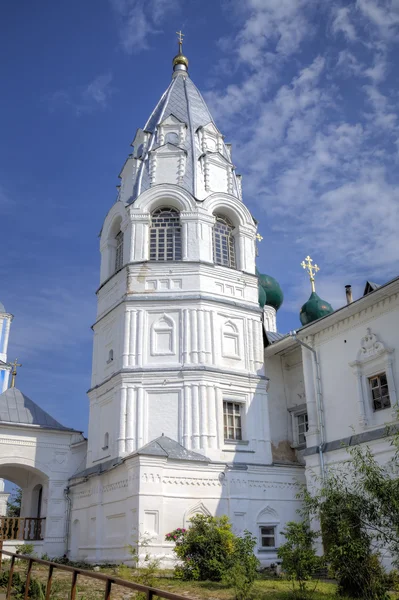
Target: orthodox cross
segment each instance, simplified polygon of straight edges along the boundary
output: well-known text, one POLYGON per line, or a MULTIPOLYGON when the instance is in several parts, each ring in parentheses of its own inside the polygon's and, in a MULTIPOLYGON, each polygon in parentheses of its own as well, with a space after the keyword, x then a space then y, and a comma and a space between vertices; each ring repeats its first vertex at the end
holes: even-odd
POLYGON ((311 283, 312 288, 312 292, 315 292, 315 281, 314 277, 315 275, 320 269, 317 264, 311 264, 313 263, 313 259, 308 255, 305 259, 306 260, 302 261, 301 266, 306 270, 309 275, 311 283))
POLYGON ((15 381, 17 374, 17 367, 21 367, 23 365, 19 363, 18 364, 18 359, 16 359, 15 358, 14 363, 11 363, 12 369, 12 374, 11 387, 15 387, 15 381))
POLYGON ((178 37, 179 49, 179 54, 183 53, 182 52, 182 47, 184 34, 180 31, 176 33, 178 37))
MULTIPOLYGON (((263 236, 262 236, 258 233, 257 232, 256 237, 257 242, 261 242, 263 240, 263 236)), ((256 256, 260 255, 259 254, 259 249, 257 243, 256 245, 256 256)))

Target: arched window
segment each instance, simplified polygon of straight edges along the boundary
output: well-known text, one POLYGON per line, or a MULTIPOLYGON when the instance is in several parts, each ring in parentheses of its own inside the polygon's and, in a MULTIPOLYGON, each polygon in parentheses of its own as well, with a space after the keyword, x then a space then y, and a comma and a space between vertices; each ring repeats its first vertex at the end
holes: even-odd
POLYGON ((156 210, 152 213, 150 232, 150 260, 160 261, 181 260, 182 251, 181 242, 181 229, 179 212, 172 208, 163 207, 156 210))
POLYGON ((115 238, 116 242, 115 255, 115 271, 117 271, 122 268, 123 264, 123 247, 124 235, 122 231, 119 231, 115 238))
POLYGON ((215 264, 217 264, 233 268, 236 268, 236 262, 234 238, 232 234, 234 227, 232 223, 226 217, 219 215, 215 215, 216 221, 213 230, 213 251, 215 264))

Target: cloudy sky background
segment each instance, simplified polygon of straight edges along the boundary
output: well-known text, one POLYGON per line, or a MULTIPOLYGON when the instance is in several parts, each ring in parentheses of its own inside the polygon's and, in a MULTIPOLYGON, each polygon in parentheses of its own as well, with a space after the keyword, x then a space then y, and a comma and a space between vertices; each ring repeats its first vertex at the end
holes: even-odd
POLYGON ((399 0, 220 0, 72 0, 60 2, 24 0, 0 6, 0 38, 2 90, 0 97, 0 241, 0 299, 15 317, 12 327, 9 358, 18 357, 22 363, 17 386, 62 423, 87 430, 87 391, 90 381, 91 345, 99 267, 98 234, 105 214, 116 199, 117 176, 129 150, 136 128, 142 126, 169 82, 172 58, 176 51, 175 30, 182 28, 186 35, 185 52, 190 60, 190 74, 204 95, 227 142, 233 142, 233 158, 239 172, 243 174, 244 200, 260 223, 259 269, 278 278, 286 296, 277 324, 282 332, 299 326, 298 312, 310 293, 309 283, 299 264, 308 253, 321 265, 316 290, 336 308, 345 303, 344 284, 351 283, 358 298, 367 279, 382 283, 398 275, 399 172, 398 73, 399 0))

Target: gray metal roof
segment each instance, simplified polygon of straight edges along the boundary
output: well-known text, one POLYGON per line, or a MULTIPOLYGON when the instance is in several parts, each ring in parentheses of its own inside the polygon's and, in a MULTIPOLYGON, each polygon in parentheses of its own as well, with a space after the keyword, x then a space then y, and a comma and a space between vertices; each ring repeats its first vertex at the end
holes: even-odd
POLYGON ((14 387, 8 389, 0 395, 0 423, 5 423, 38 426, 43 428, 63 430, 71 430, 62 425, 53 418, 19 390, 14 387))
MULTIPOLYGON (((136 177, 133 190, 133 195, 128 203, 132 203, 141 193, 150 188, 150 181, 149 164, 150 152, 160 146, 156 134, 157 126, 165 120, 168 116, 172 115, 187 125, 187 132, 185 140, 179 147, 187 151, 186 168, 181 186, 195 196, 195 168, 198 160, 202 153, 196 132, 199 127, 207 125, 211 123, 216 126, 207 106, 199 91, 186 73, 178 74, 174 77, 145 125, 144 130, 153 134, 150 144, 141 164, 140 170, 136 177)), ((223 144, 222 156, 231 163, 230 156, 224 143, 223 144)), ((233 194, 239 198, 238 185, 234 174, 234 181, 233 194)))
POLYGON ((282 334, 277 332, 265 331, 266 335, 269 342, 269 343, 273 343, 285 337, 286 337, 287 334, 282 334))
POLYGON ((133 455, 144 455, 165 457, 176 460, 197 461, 210 463, 211 461, 203 455, 189 450, 184 447, 174 440, 166 436, 162 435, 139 449, 139 450, 133 453, 133 455))
POLYGON ((0 303, 0 313, 5 313, 6 311, 3 303, 1 301, 0 303))

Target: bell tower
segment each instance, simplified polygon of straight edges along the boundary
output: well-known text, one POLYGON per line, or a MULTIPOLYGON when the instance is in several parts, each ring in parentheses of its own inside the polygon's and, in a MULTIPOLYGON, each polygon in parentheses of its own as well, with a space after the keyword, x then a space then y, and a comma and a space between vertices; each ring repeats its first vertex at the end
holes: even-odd
POLYGON ((181 34, 178 53, 173 60, 172 80, 142 129, 138 129, 131 144, 133 148, 121 170, 118 197, 105 219, 100 236, 101 266, 94 340, 87 467, 127 456, 163 434, 185 447, 214 460, 270 464, 272 459, 267 406, 266 380, 263 369, 262 309, 258 300, 258 279, 255 269, 256 223, 242 199, 241 177, 233 164, 232 150, 217 127, 204 100, 188 74, 188 59, 183 55, 181 34))

